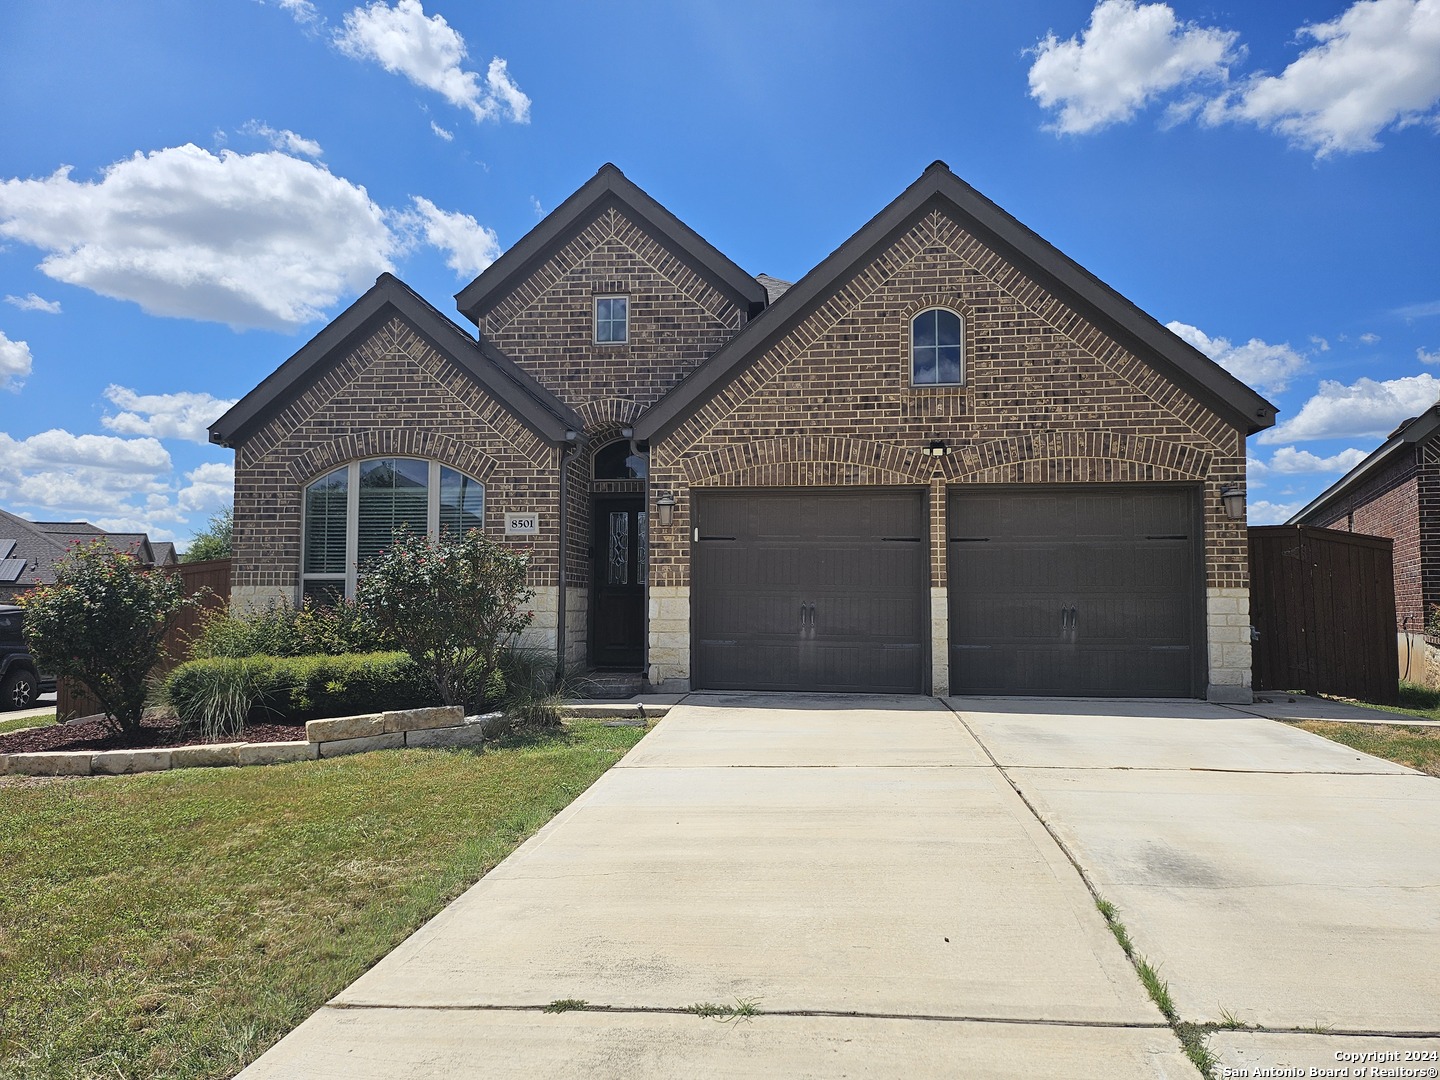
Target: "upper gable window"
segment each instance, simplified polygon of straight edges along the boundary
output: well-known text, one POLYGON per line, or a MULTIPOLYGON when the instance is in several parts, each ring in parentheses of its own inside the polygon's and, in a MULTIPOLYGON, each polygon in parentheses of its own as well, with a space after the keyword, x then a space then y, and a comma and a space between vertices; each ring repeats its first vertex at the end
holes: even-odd
POLYGON ((938 308, 924 311, 915 316, 911 324, 912 368, 912 384, 917 386, 958 385, 963 382, 963 319, 953 311, 938 308))
POLYGON ((595 343, 612 344, 628 342, 628 298, 623 296, 597 297, 595 301, 595 343))

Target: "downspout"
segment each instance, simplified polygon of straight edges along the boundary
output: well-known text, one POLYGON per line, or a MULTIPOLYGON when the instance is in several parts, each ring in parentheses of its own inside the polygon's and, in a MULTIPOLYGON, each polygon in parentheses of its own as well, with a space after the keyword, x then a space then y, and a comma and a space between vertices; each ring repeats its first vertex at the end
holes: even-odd
POLYGON ((568 511, 568 465, 580 448, 580 433, 573 430, 566 430, 566 443, 560 448, 559 461, 559 558, 557 612, 557 676, 565 670, 566 662, 567 596, 568 577, 567 573, 568 511))

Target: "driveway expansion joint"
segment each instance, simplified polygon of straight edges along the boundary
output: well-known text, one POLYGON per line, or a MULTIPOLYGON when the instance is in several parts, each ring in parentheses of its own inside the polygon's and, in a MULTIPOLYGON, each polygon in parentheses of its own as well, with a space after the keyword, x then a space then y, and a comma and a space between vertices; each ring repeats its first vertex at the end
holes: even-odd
MULTIPOLYGON (((1052 1019, 983 1015, 911 1013, 855 1010, 793 1009, 762 1009, 737 1019, 748 1020, 766 1017, 817 1017, 847 1019, 905 1020, 944 1023, 975 1023, 1049 1027, 1118 1030, 1170 1030, 1170 1025, 1162 1020, 1151 1022, 1128 1022, 1052 1019)), ((547 1013, 594 1012, 611 1014, 658 1015, 696 1015, 692 1006, 616 1006, 591 1003, 555 1011, 545 1004, 523 1005, 488 1004, 445 1005, 435 1004, 396 1004, 331 1002, 322 1008, 340 1011, 487 1012, 547 1013)), ((696 1018, 732 1020, 736 1017, 700 1017, 696 1018)))

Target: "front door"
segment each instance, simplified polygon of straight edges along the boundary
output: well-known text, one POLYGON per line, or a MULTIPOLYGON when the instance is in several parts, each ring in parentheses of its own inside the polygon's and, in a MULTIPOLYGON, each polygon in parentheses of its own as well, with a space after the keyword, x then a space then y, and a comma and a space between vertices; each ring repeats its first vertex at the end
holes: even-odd
POLYGON ((648 549, 643 497, 596 498, 592 531, 594 541, 590 614, 589 655, 591 667, 639 671, 643 660, 644 607, 648 549))

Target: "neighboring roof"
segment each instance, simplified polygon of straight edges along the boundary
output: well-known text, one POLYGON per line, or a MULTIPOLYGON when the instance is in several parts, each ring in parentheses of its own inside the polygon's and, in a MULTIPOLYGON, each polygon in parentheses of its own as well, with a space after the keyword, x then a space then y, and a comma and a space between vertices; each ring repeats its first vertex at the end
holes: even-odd
POLYGON ((793 283, 779 279, 767 274, 762 273, 756 276, 756 280, 763 286, 767 294, 769 303, 773 303, 790 288, 793 283))
POLYGON ((936 161, 897 198, 773 303, 760 318, 752 321, 634 422, 636 439, 653 439, 671 430, 742 373, 755 360, 831 295, 836 287, 874 259, 925 212, 938 205, 982 240, 1217 412, 1251 434, 1274 424, 1276 407, 953 174, 944 162, 936 161))
POLYGON ((454 297, 462 314, 478 325, 481 317, 530 274, 610 206, 619 204, 628 216, 728 296, 749 315, 757 314, 768 302, 766 288, 630 180, 614 164, 606 163, 599 171, 454 297))
POLYGON ((165 566, 176 565, 179 561, 174 542, 156 541, 151 544, 154 555, 154 561, 156 565, 165 566))
POLYGON ((1290 518, 1285 524, 1308 524, 1322 516, 1327 509, 1350 495, 1411 446, 1422 442, 1440 430, 1440 402, 1425 412, 1404 422, 1392 432, 1385 442, 1311 502, 1290 518))
POLYGON ((211 442, 232 447, 245 440, 254 430, 300 395, 350 344, 396 313, 407 320, 450 360, 474 378, 493 397, 539 435, 555 443, 565 441, 567 431, 582 429, 579 415, 492 345, 479 343, 392 274, 383 273, 377 283, 208 428, 211 442))
POLYGON ((0 585, 26 587, 36 584, 47 584, 55 581, 54 566, 74 543, 87 543, 99 540, 118 552, 134 554, 143 565, 156 565, 155 548, 145 533, 108 533, 87 522, 33 522, 0 509, 0 585))

